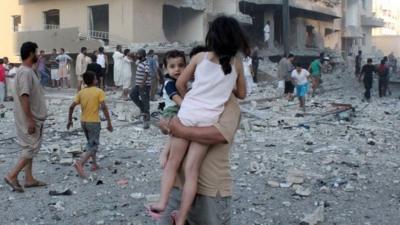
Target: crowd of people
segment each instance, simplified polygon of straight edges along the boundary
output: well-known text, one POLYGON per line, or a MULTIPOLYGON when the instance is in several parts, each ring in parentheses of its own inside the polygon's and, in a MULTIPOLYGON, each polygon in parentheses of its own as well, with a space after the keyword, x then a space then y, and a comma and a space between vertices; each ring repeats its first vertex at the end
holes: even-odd
MULTIPOLYGON (((248 93, 245 88, 253 79, 252 65, 249 58, 250 48, 246 37, 239 24, 234 18, 223 16, 218 18, 211 24, 204 46, 195 47, 190 54, 191 60, 187 63, 185 53, 175 50, 167 52, 163 62, 167 74, 163 76, 156 56, 153 51, 146 52, 143 48, 133 53, 118 46, 113 54, 114 68, 114 89, 122 88, 122 98, 130 98, 140 110, 143 117, 144 128, 149 128, 150 113, 149 102, 158 92, 151 87, 164 83, 162 92, 166 105, 163 110, 160 125, 161 130, 170 136, 160 157, 160 162, 163 169, 160 201, 147 208, 149 215, 161 224, 175 224, 182 225, 189 221, 195 224, 228 224, 230 220, 229 212, 232 193, 232 181, 229 164, 229 153, 235 133, 239 126, 240 110, 237 99, 244 99, 248 93), (135 82, 131 88, 130 80, 132 75, 131 65, 136 62, 135 82)), ((22 63, 16 71, 14 90, 14 114, 18 144, 21 146, 21 154, 15 165, 3 179, 15 192, 24 192, 26 188, 42 187, 48 184, 35 178, 33 174, 33 160, 40 150, 47 116, 47 108, 43 87, 50 84, 55 88, 70 87, 69 66, 73 60, 62 48, 58 56, 55 50, 47 61, 42 50, 38 53, 37 43, 25 42, 20 49, 22 63), (19 182, 18 177, 22 170, 25 174, 25 181, 23 187, 19 182)), ((108 59, 102 47, 92 55, 87 55, 87 49, 83 47, 76 58, 75 71, 79 82, 78 91, 69 108, 67 129, 73 127, 72 115, 76 106, 81 106, 81 116, 80 121, 83 132, 87 140, 86 150, 74 164, 75 169, 81 177, 85 177, 84 165, 91 159, 92 163, 91 171, 99 169, 96 156, 99 149, 101 124, 99 113, 101 109, 107 121, 107 130, 114 131, 106 102, 106 94, 104 90, 104 77, 108 72, 108 59)))
MULTIPOLYGON (((160 155, 160 163, 162 170, 160 201, 145 208, 148 214, 162 225, 172 224, 183 225, 188 221, 192 224, 204 224, 213 225, 230 223, 230 208, 232 192, 232 179, 230 174, 229 153, 235 133, 239 127, 240 111, 237 99, 243 99, 251 94, 254 83, 258 81, 257 72, 259 58, 257 47, 251 50, 246 36, 238 23, 234 18, 222 16, 213 21, 207 34, 204 46, 198 46, 192 50, 188 62, 184 51, 172 50, 166 53, 163 62, 164 74, 159 64, 159 60, 152 50, 146 52, 143 48, 133 52, 118 45, 112 56, 113 62, 113 89, 122 91, 121 99, 127 100, 131 99, 140 110, 144 129, 150 128, 150 102, 158 93, 163 97, 165 104, 161 114, 160 130, 169 137, 160 155), (136 63, 135 80, 132 84, 132 63, 136 63)), ((58 55, 55 48, 48 61, 43 50, 37 54, 38 46, 32 42, 26 42, 21 46, 20 53, 23 64, 13 72, 7 61, 0 59, 0 95, 4 88, 6 75, 15 74, 13 89, 14 99, 14 112, 17 140, 21 148, 21 154, 17 163, 3 179, 14 191, 24 192, 26 188, 41 187, 47 184, 34 178, 32 171, 33 160, 40 150, 47 116, 47 109, 43 87, 50 85, 54 88, 70 88, 70 75, 72 58, 62 48, 58 55), (23 170, 25 174, 24 187, 19 183, 18 176, 23 170)), ((89 55, 86 47, 82 47, 75 60, 75 72, 78 82, 77 93, 69 107, 67 129, 73 128, 72 114, 77 106, 81 107, 80 123, 87 142, 85 151, 73 165, 80 177, 86 177, 85 165, 91 158, 91 171, 98 171, 97 154, 99 150, 101 123, 99 113, 101 109, 106 119, 108 131, 113 132, 112 120, 106 103, 105 78, 109 68, 109 60, 102 47, 89 55)), ((300 109, 306 110, 306 98, 311 82, 311 95, 315 95, 320 86, 322 69, 326 63, 326 57, 322 52, 320 57, 312 61, 308 69, 304 69, 292 53, 282 58, 278 65, 280 84, 284 89, 284 96, 291 101, 295 95, 299 98, 300 109)), ((356 61, 356 73, 363 76, 366 89, 365 97, 369 99, 373 73, 379 73, 379 96, 385 96, 387 88, 387 77, 391 67, 387 65, 388 58, 384 58, 378 67, 374 66, 371 59, 361 69, 361 51, 356 61)))

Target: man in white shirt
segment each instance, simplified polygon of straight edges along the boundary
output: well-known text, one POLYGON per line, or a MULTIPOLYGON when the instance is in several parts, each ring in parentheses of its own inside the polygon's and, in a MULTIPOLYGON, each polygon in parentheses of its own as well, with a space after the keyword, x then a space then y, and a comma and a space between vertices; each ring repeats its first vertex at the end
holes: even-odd
POLYGON ((123 62, 124 55, 122 52, 122 47, 121 45, 117 45, 116 48, 116 50, 113 55, 114 66, 113 75, 114 80, 114 84, 117 88, 123 86, 122 66, 123 62))
POLYGON ((270 21, 267 21, 267 22, 264 28, 264 42, 266 43, 266 47, 269 48, 270 31, 270 21))
POLYGON ((301 67, 301 65, 297 64, 296 67, 296 69, 292 71, 292 75, 291 76, 293 80, 296 84, 296 93, 299 99, 300 104, 300 108, 304 111, 305 111, 305 97, 308 91, 308 78, 310 75, 310 73, 306 70, 301 67))
POLYGON ((78 84, 77 83, 77 88, 78 92, 81 90, 83 75, 86 71, 88 63, 87 59, 86 58, 87 52, 87 48, 82 46, 81 51, 78 55, 76 61, 76 73, 78 84))
POLYGON ((65 87, 70 88, 70 83, 68 71, 68 63, 73 61, 71 57, 65 53, 65 49, 61 47, 60 51, 60 55, 58 55, 55 59, 59 66, 59 75, 61 84, 60 85, 61 87, 65 87))

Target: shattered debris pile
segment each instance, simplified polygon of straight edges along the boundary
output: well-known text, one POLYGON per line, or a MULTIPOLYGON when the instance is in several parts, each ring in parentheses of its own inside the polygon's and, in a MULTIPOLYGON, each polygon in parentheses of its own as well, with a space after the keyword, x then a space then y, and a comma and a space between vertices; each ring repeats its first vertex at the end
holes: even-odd
MULTIPOLYGON (((266 81, 258 84, 253 95, 239 103, 243 112, 241 124, 232 149, 231 160, 234 182, 234 195, 232 200, 233 224, 303 224, 344 224, 348 225, 369 224, 395 225, 399 218, 400 156, 398 152, 400 145, 398 138, 400 134, 399 86, 392 86, 392 96, 378 100, 376 90, 371 103, 361 101, 364 86, 342 68, 338 68, 331 74, 323 74, 323 89, 313 98, 307 97, 307 112, 299 110, 297 100, 288 101, 280 97, 281 92, 277 88, 276 81, 266 81)), ((109 104, 115 129, 112 134, 102 129, 99 155, 101 170, 89 173, 89 166, 85 167, 89 176, 86 180, 79 179, 70 165, 84 150, 85 140, 79 124, 79 112, 74 113, 74 129, 66 131, 67 109, 73 93, 63 93, 57 94, 48 94, 50 115, 45 127, 45 136, 42 150, 35 162, 35 174, 50 184, 48 188, 29 191, 22 195, 10 192, 4 184, 0 184, 0 218, 10 224, 155 224, 146 215, 144 205, 154 202, 158 197, 160 174, 158 155, 167 138, 157 128, 157 113, 153 113, 151 130, 143 130, 137 111, 132 102, 124 102, 116 99, 118 95, 109 93, 109 104)), ((14 141, 14 132, 12 105, 8 104, 6 109, 1 112, 0 143, 0 173, 4 175, 15 162, 19 150, 14 141)), ((157 112, 158 102, 152 102, 152 112, 157 112)), ((271 62, 268 72, 275 70, 271 62)), ((374 90, 378 89, 375 81, 374 90)))

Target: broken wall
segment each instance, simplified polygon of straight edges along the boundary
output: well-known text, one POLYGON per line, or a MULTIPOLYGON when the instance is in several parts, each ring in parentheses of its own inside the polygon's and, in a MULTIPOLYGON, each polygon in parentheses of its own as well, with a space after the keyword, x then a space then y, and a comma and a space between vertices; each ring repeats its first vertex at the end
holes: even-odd
POLYGON ((196 10, 189 8, 177 8, 173 6, 168 5, 164 5, 163 10, 163 30, 168 41, 173 42, 177 41, 183 43, 187 43, 195 41, 203 41, 205 36, 205 27, 204 23, 205 19, 204 12, 196 10))

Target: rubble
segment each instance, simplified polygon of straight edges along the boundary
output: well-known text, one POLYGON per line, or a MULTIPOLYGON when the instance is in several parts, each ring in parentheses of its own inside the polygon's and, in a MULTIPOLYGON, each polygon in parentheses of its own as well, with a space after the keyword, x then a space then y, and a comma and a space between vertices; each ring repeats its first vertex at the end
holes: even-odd
POLYGON ((323 222, 324 222, 324 205, 321 205, 312 213, 305 216, 305 218, 301 221, 300 225, 317 225, 323 222))
MULTIPOLYGON (((312 98, 307 95, 306 114, 299 110, 297 100, 289 101, 280 97, 276 80, 270 77, 260 82, 250 97, 239 104, 245 110, 242 114, 240 127, 236 135, 231 153, 231 163, 233 179, 232 218, 235 224, 261 224, 265 225, 290 224, 310 224, 344 224, 348 225, 369 224, 391 225, 396 223, 399 214, 394 209, 399 198, 396 188, 400 181, 400 160, 398 135, 400 131, 398 127, 400 103, 398 99, 400 92, 398 88, 392 87, 393 97, 378 99, 374 90, 371 103, 362 102, 363 84, 354 79, 354 75, 341 72, 340 68, 335 73, 323 75, 324 91, 312 98), (346 110, 350 115, 349 120, 338 118, 340 107, 331 103, 344 103, 352 106, 346 110), (313 204, 322 201, 329 202, 333 207, 326 208, 313 204), (305 217, 303 213, 312 213, 305 217)), ((77 176, 73 167, 61 165, 68 160, 68 165, 84 151, 86 141, 78 121, 80 111, 74 112, 74 128, 66 131, 66 113, 69 105, 63 103, 72 99, 73 91, 48 90, 50 116, 45 125, 43 147, 34 164, 37 177, 49 184, 49 188, 29 190, 21 197, 4 186, 0 186, 1 219, 16 224, 63 224, 67 222, 74 224, 152 224, 143 207, 158 200, 161 171, 158 162, 158 155, 167 138, 157 129, 158 115, 153 113, 151 128, 143 131, 138 109, 132 103, 118 100, 120 93, 107 92, 107 102, 111 111, 115 132, 109 133, 104 128, 101 132, 99 155, 100 170, 91 173, 89 163, 85 168, 88 178, 83 180, 77 176), (50 191, 63 192, 68 188, 72 195, 62 196, 50 196, 50 191), (19 210, 23 208, 47 208, 43 211, 19 210)), ((6 102, 5 118, 0 118, 0 173, 5 174, 16 160, 19 150, 15 142, 15 131, 13 122, 12 103, 6 102)), ((151 102, 151 112, 157 112, 158 102, 151 102)), ((373 89, 377 90, 377 81, 373 89)), ((277 66, 271 63, 271 68, 277 66)))

